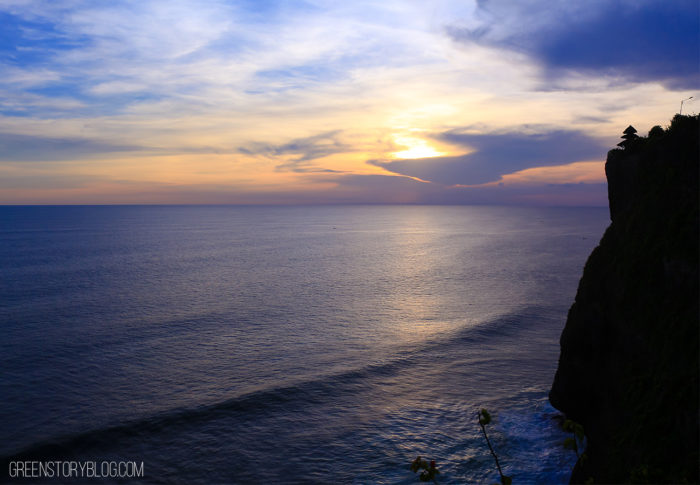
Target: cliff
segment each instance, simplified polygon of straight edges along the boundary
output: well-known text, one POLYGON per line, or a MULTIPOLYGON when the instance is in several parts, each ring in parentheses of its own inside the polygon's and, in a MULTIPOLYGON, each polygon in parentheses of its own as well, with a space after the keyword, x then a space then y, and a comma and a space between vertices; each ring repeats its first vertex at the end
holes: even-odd
POLYGON ((698 388, 699 298, 698 252, 699 248, 699 131, 698 116, 676 116, 667 129, 653 128, 646 139, 633 134, 621 143, 622 149, 610 150, 606 164, 611 222, 603 237, 588 259, 560 341, 561 351, 558 368, 550 394, 551 404, 582 425, 586 433, 588 459, 577 463, 571 478, 572 483, 582 483, 592 477, 594 483, 679 483, 698 482, 699 398, 698 388))

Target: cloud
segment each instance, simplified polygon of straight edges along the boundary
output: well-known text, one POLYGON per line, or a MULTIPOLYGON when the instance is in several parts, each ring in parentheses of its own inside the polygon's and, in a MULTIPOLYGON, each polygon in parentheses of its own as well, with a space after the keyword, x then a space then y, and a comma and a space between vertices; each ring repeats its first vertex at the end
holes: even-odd
POLYGON ((607 185, 603 183, 585 183, 515 184, 474 187, 446 187, 431 183, 420 182, 407 177, 379 175, 350 175, 310 176, 310 180, 332 181, 338 185, 326 193, 319 192, 307 194, 305 202, 331 201, 335 203, 356 203, 360 201, 365 203, 392 204, 517 204, 550 206, 555 205, 566 205, 573 206, 592 205, 603 206, 607 205, 607 185))
POLYGON ((72 174, 68 175, 60 174, 38 174, 34 173, 14 174, 3 174, 0 178, 0 189, 7 190, 18 190, 77 189, 87 187, 103 180, 102 178, 83 175, 78 175, 72 174))
MULTIPOLYGON (((525 172, 533 167, 602 158, 607 148, 592 136, 613 136, 631 122, 641 130, 666 120, 679 95, 657 83, 630 85, 631 73, 624 80, 604 68, 576 67, 574 60, 560 59, 547 50, 546 35, 564 41, 569 27, 597 25, 610 9, 605 0, 587 2, 523 0, 517 2, 444 0, 436 2, 408 2, 404 0, 360 0, 349 2, 266 0, 210 0, 115 0, 111 2, 20 0, 4 0, 0 2, 0 133, 0 168, 11 164, 29 172, 31 160, 42 162, 57 174, 73 169, 76 177, 97 172, 108 179, 145 183, 143 201, 157 182, 164 201, 296 202, 447 201, 498 201, 497 194, 512 194, 515 179, 544 187, 544 180, 567 181, 567 172, 525 172), (442 133, 440 152, 449 144, 460 146, 467 155, 419 160, 387 160, 400 148, 387 141, 405 136, 423 140, 427 133, 442 133), (450 186, 500 180, 504 174, 519 174, 504 181, 508 190, 487 192, 450 186), (564 129, 544 128, 539 135, 494 130, 543 121, 564 129), (450 25, 455 43, 445 37, 445 25, 450 25), (193 184, 188 193, 172 184, 193 184), (422 183, 402 174, 420 177, 435 183, 422 183), (556 153, 555 139, 568 149, 556 153), (50 164, 54 161, 77 160, 76 164, 50 164), (365 164, 375 158, 382 169, 365 164), (585 127, 589 136, 571 131, 585 127), (471 130, 453 130, 470 124, 471 130), (387 177, 384 168, 396 173, 387 177)), ((105 185, 85 181, 96 202, 104 192, 105 185)), ((585 192, 579 185, 561 191, 585 192)), ((114 184, 114 194, 126 185, 114 184)))
POLYGON ((670 89, 700 89, 700 69, 698 65, 698 33, 700 29, 700 4, 694 0, 600 1, 594 0, 582 3, 562 1, 558 2, 538 0, 516 4, 505 0, 485 0, 479 2, 482 22, 479 26, 450 26, 447 31, 454 40, 522 52, 531 56, 545 68, 545 75, 554 81, 571 71, 622 79, 631 82, 660 82, 670 89))
POLYGON ((544 133, 530 134, 519 132, 492 134, 474 134, 451 131, 438 136, 440 140, 475 150, 465 155, 406 160, 384 161, 372 161, 373 164, 383 167, 392 172, 446 185, 476 185, 496 181, 505 175, 533 167, 561 165, 573 162, 588 160, 603 159, 608 148, 603 142, 578 131, 557 130, 544 133))
POLYGON ((121 145, 89 139, 75 138, 57 138, 7 133, 0 133, 0 161, 61 161, 82 159, 94 156, 102 156, 109 153, 144 150, 143 146, 121 145))
POLYGON ((408 177, 381 175, 331 174, 318 173, 302 175, 308 190, 301 190, 291 187, 274 189, 262 187, 252 190, 223 183, 167 183, 155 181, 123 180, 100 176, 55 172, 52 164, 41 164, 30 173, 21 170, 17 163, 16 170, 0 170, 0 203, 45 203, 49 204, 72 203, 164 203, 257 204, 464 204, 515 204, 548 206, 557 205, 592 205, 605 206, 607 202, 607 189, 604 183, 511 184, 475 187, 446 187, 436 184, 420 182, 408 177))
POLYGON ((248 155, 263 155, 269 157, 281 157, 292 154, 292 158, 277 166, 277 170, 284 171, 293 171, 302 173, 313 172, 337 172, 332 170, 309 168, 307 162, 320 158, 339 153, 347 153, 355 150, 353 147, 340 141, 338 137, 340 130, 336 130, 308 137, 295 139, 280 145, 261 143, 252 143, 247 146, 239 148, 238 152, 248 155))
POLYGON ((591 162, 575 162, 570 164, 562 165, 530 168, 509 174, 503 176, 499 182, 502 184, 510 184, 523 185, 527 184, 536 185, 553 185, 577 183, 605 183, 604 163, 601 161, 593 161, 591 162))

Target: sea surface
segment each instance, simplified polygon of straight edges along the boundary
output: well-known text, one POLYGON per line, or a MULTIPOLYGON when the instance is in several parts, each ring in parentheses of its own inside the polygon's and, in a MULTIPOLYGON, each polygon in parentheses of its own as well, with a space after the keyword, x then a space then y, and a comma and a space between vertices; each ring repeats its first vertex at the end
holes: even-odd
POLYGON ((587 257, 609 223, 607 208, 525 208, 469 206, 320 206, 296 207, 174 206, 0 206, 0 456, 3 464, 19 459, 95 461, 116 460, 144 462, 143 483, 354 483, 401 484, 420 483, 408 466, 417 455, 436 460, 440 483, 497 483, 498 474, 477 422, 476 411, 485 406, 496 418, 487 429, 505 472, 517 483, 566 483, 575 457, 561 445, 565 436, 546 397, 558 363, 559 338, 587 257))

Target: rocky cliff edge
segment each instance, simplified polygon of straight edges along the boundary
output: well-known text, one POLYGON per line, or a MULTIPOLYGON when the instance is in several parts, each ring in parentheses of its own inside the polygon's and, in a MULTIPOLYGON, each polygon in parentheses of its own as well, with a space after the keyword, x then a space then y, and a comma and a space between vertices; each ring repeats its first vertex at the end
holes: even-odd
POLYGON ((667 129, 655 127, 643 138, 626 129, 622 148, 609 151, 606 164, 611 222, 598 246, 589 257, 560 341, 561 351, 558 368, 550 394, 551 404, 584 426, 587 442, 587 459, 577 463, 571 478, 573 484, 592 480, 596 483, 698 483, 699 400, 698 393, 699 356, 699 325, 698 225, 699 133, 698 116, 677 115, 667 129))

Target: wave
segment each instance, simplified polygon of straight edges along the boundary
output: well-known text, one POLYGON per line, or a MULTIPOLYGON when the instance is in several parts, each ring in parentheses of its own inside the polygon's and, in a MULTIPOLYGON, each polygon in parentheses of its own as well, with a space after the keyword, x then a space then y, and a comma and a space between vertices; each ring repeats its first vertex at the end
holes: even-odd
POLYGON ((110 426, 100 427, 76 434, 53 437, 33 444, 15 453, 0 457, 0 461, 5 465, 10 461, 25 460, 69 459, 108 444, 128 440, 137 440, 141 437, 213 420, 219 417, 238 414, 247 420, 254 420, 256 416, 274 412, 282 407, 286 410, 295 405, 315 405, 371 388, 374 379, 394 376, 421 363, 451 354, 452 350, 490 342, 496 342, 507 337, 513 340, 521 330, 537 324, 550 309, 527 307, 516 313, 503 315, 481 324, 462 328, 446 336, 439 336, 424 343, 420 347, 402 348, 381 362, 373 362, 362 367, 291 384, 260 390, 207 405, 172 410, 110 426))

